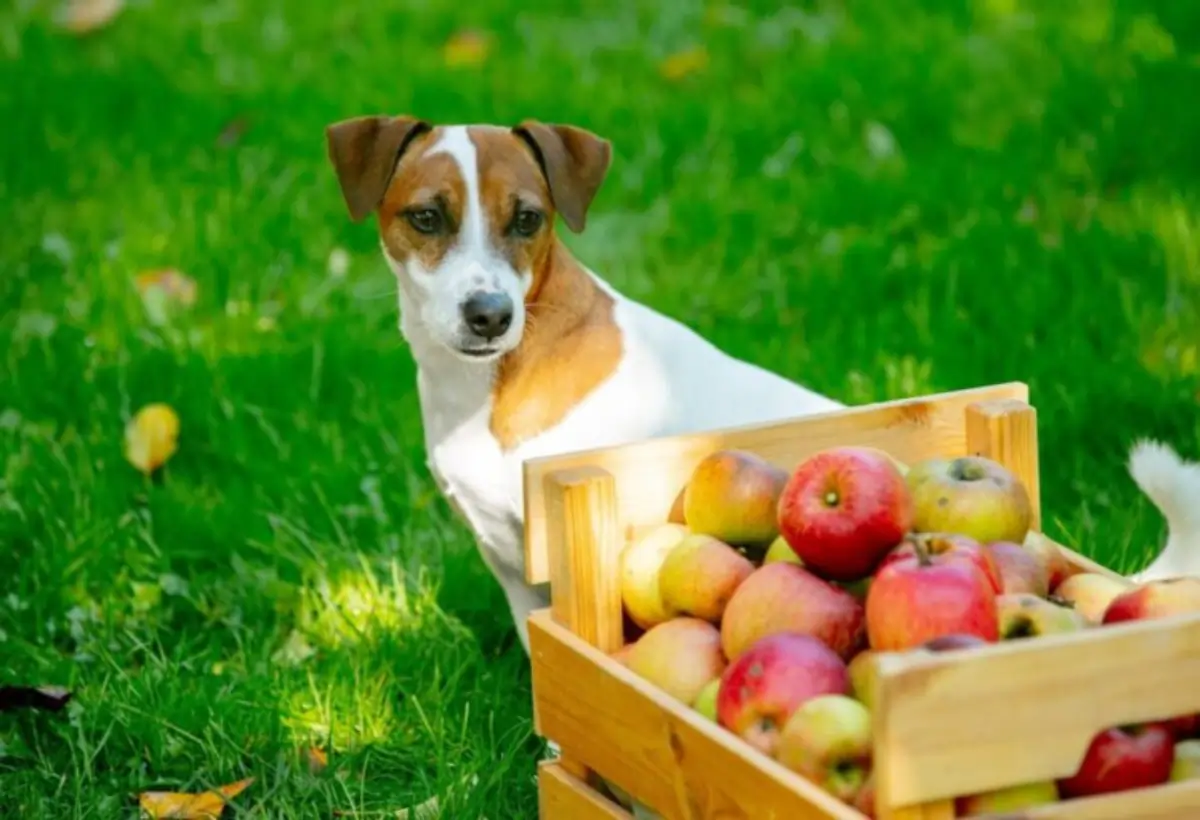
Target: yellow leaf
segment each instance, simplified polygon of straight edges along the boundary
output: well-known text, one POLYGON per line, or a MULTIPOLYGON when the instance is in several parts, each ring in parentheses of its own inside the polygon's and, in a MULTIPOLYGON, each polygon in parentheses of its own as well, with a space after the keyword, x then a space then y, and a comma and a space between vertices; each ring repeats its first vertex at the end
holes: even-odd
POLYGON ((221 815, 226 803, 254 782, 254 777, 232 783, 207 792, 197 794, 166 792, 145 792, 139 795, 139 804, 145 815, 154 820, 214 820, 221 815))
POLYGON ((491 50, 492 38, 488 33, 474 30, 465 30, 452 35, 443 47, 443 58, 446 65, 453 68, 478 66, 485 62, 491 50))
POLYGON ((665 79, 673 81, 681 80, 704 69, 708 63, 708 51, 702 46, 698 46, 670 55, 661 62, 659 67, 660 73, 665 79))
POLYGON ((327 767, 328 763, 327 755, 325 751, 318 747, 313 746, 308 748, 305 752, 305 759, 310 772, 315 775, 320 773, 327 767))
POLYGON ((86 34, 108 24, 122 9, 124 5, 123 0, 69 0, 60 11, 59 22, 62 27, 71 32, 78 35, 86 34))
POLYGON ((176 451, 180 425, 179 417, 170 406, 160 403, 144 406, 128 423, 125 429, 124 456, 133 466, 144 473, 149 474, 165 463, 176 451))

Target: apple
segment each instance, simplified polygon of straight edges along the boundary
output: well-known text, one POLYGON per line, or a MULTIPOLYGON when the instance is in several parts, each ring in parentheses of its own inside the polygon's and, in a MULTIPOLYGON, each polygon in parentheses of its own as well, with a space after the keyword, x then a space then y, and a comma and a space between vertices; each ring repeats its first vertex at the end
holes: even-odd
POLYGON ((1200 740, 1194 739, 1188 739, 1176 743, 1174 748, 1173 763, 1171 771, 1170 780, 1175 782, 1194 779, 1200 779, 1200 740))
POLYGON ((989 816, 1056 803, 1059 799, 1058 786, 1053 780, 1018 785, 956 798, 955 807, 957 817, 966 817, 989 816))
POLYGON ((1001 578, 1001 592, 1009 594, 1018 593, 1026 593, 1044 597, 1050 593, 1050 571, 1044 560, 1028 550, 1020 544, 1006 541, 998 541, 986 545, 985 549, 989 552, 1001 578))
POLYGON ((931 639, 920 645, 918 649, 934 653, 957 651, 983 646, 990 645, 990 642, 973 634, 953 633, 941 635, 931 639))
POLYGON ((811 698, 825 694, 849 694, 849 679, 845 662, 824 643, 811 635, 792 633, 778 633, 759 639, 727 667, 722 677, 717 700, 718 722, 767 755, 775 756, 780 731, 796 709, 811 698))
POLYGON ((802 567, 788 563, 771 563, 757 569, 735 590, 725 609, 721 624, 722 643, 727 659, 734 661, 753 644, 767 635, 788 632, 812 635, 826 644, 846 661, 863 646, 865 635, 863 606, 849 593, 817 577, 802 567))
POLYGON ((1110 603, 1119 596, 1131 588, 1127 582, 1102 574, 1093 572, 1082 572, 1066 578, 1053 592, 1053 597, 1069 604, 1082 615, 1092 625, 1100 624, 1110 603))
POLYGON ((788 478, 788 473, 755 454, 739 450, 720 450, 707 456, 696 465, 684 490, 683 513, 688 526, 694 532, 711 536, 732 545, 766 545, 779 534, 776 510, 781 492, 788 478))
POLYGON ((686 483, 677 494, 668 513, 667 522, 675 524, 684 525, 687 523, 684 511, 684 501, 686 493, 686 483))
POLYGON ((688 534, 687 528, 678 524, 667 523, 653 528, 625 548, 621 555, 621 593, 626 615, 640 628, 647 629, 668 620, 677 614, 664 604, 660 591, 659 576, 661 567, 668 555, 688 534))
POLYGON ((1035 556, 1045 566, 1048 576, 1049 593, 1054 593, 1060 584, 1069 577, 1077 573, 1059 546, 1042 534, 1031 529, 1024 542, 1024 547, 1026 551, 1035 556))
POLYGON ((800 464, 790 476, 779 500, 779 530, 807 568, 820 576, 836 581, 854 581, 870 574, 887 552, 900 542, 912 523, 913 510, 904 479, 891 459, 880 451, 861 447, 840 447, 820 451, 800 464))
POLYGON ((1001 594, 1003 586, 1002 576, 990 550, 968 536, 957 534, 929 533, 909 535, 881 561, 880 568, 896 560, 917 555, 918 547, 929 554, 967 560, 976 565, 988 579, 995 594, 1001 594))
POLYGON ((1081 630, 1089 626, 1084 616, 1069 606, 1064 606, 1029 593, 1016 593, 998 596, 996 602, 1001 640, 1020 639, 1081 630))
POLYGON ((692 704, 693 709, 713 722, 717 722, 717 699, 721 681, 721 677, 716 677, 703 687, 692 704))
POLYGON ((1170 780, 1174 757, 1174 740, 1168 728, 1160 723, 1150 723, 1129 727, 1111 727, 1097 734, 1089 744, 1080 767, 1074 775, 1058 780, 1059 793, 1064 800, 1155 786, 1170 780))
POLYGON ((874 650, 866 649, 859 652, 852 657, 847 666, 851 694, 869 709, 873 708, 874 688, 877 672, 874 660, 880 654, 874 650))
POLYGON ((912 465, 906 477, 914 508, 913 529, 919 532, 941 532, 967 535, 982 543, 1001 541, 1024 542, 1032 519, 1032 508, 1027 490, 1015 474, 994 460, 980 456, 965 456, 956 458, 930 458, 912 465))
POLYGON ((918 546, 916 555, 897 559, 882 567, 874 577, 868 593, 865 610, 869 645, 872 649, 897 651, 913 648, 937 637, 957 633, 971 634, 991 643, 999 639, 999 627, 993 582, 972 562, 952 554, 930 555, 918 546))
POLYGON ((1171 731, 1177 741, 1192 739, 1200 739, 1200 714, 1189 714, 1168 719, 1163 722, 1171 731))
POLYGON ((846 695, 828 694, 811 698, 800 705, 783 726, 778 739, 777 758, 782 765, 812 781, 828 793, 847 803, 852 802, 864 787, 872 767, 872 720, 870 712, 862 703, 846 695))
POLYGON ((1106 608, 1102 617, 1103 625, 1139 620, 1155 619, 1200 612, 1200 578, 1184 577, 1154 580, 1143 583, 1115 597, 1106 608))
POLYGON ((851 804, 852 807, 870 820, 874 820, 876 816, 876 792, 874 767, 872 770, 862 788, 851 804))
POLYGON ((628 656, 627 666, 634 672, 686 704, 693 704, 704 686, 723 673, 727 664, 720 647, 720 633, 712 624, 697 618, 679 617, 655 626, 645 633, 634 645, 628 656))
POLYGON ((755 571, 754 565, 730 546, 710 536, 694 533, 686 536, 668 553, 658 572, 660 598, 666 609, 717 623, 721 618, 727 603, 738 586, 755 571))
POLYGON ((784 537, 780 535, 773 540, 763 557, 762 564, 767 564, 779 562, 796 564, 802 566, 803 562, 790 546, 784 537))
POLYGON ((626 643, 624 646, 610 653, 610 657, 628 668, 630 655, 636 643, 626 643))

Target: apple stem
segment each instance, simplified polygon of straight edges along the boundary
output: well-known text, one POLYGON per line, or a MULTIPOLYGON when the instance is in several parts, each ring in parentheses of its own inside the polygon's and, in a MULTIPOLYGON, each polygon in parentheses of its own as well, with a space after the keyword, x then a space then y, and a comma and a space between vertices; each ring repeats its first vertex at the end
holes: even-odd
POLYGON ((924 539, 920 537, 914 537, 912 540, 914 551, 920 567, 929 567, 932 563, 930 553, 926 547, 924 539))

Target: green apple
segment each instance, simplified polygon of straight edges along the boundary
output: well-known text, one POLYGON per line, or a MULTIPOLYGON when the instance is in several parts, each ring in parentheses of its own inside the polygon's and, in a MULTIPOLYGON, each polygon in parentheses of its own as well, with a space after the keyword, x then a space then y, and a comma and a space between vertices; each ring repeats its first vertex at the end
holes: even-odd
POLYGON ((1189 739, 1175 743, 1174 760, 1171 772, 1170 780, 1175 782, 1194 779, 1200 779, 1200 739, 1189 739))
POLYGON ((1056 803, 1060 800, 1056 782, 1049 780, 1014 786, 957 798, 955 802, 956 817, 989 816, 1056 803))
POLYGON ((912 465, 906 477, 914 508, 913 531, 918 532, 951 533, 969 536, 982 544, 999 541, 1022 543, 1028 533, 1032 518, 1032 506, 1027 490, 1016 475, 996 461, 980 456, 966 456, 957 458, 929 458, 912 465))
POLYGON ((791 563, 803 566, 803 562, 797 555, 781 534, 773 540, 767 550, 763 558, 763 565, 778 562, 787 563, 791 563))
POLYGON ((812 781, 826 791, 844 802, 853 803, 865 787, 872 768, 872 724, 870 712, 862 703, 848 696, 837 694, 827 694, 812 698, 798 707, 785 724, 779 739, 777 758, 781 764, 812 781))
POLYGON ((721 681, 721 677, 716 677, 703 687, 692 704, 693 709, 713 722, 717 722, 717 699, 721 681))

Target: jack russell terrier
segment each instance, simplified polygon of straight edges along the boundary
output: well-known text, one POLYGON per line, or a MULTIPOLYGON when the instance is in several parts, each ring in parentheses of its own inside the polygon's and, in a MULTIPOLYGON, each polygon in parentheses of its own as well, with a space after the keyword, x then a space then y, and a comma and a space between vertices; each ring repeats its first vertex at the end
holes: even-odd
MULTIPOLYGON (((611 143, 580 127, 526 121, 515 127, 476 125, 437 126, 410 116, 357 116, 326 128, 327 151, 351 218, 358 222, 375 212, 384 258, 397 276, 401 331, 414 355, 428 465, 447 501, 467 520, 482 557, 504 590, 522 644, 528 654, 527 616, 548 603, 542 590, 524 581, 522 462, 529 458, 708 429, 771 421, 841 408, 843 404, 722 351, 683 324, 622 295, 574 257, 555 234, 556 215, 578 234, 611 163, 611 143)), ((1176 573, 1199 570, 1200 478, 1160 448, 1141 451, 1139 481, 1179 531, 1151 570, 1176 573)))

